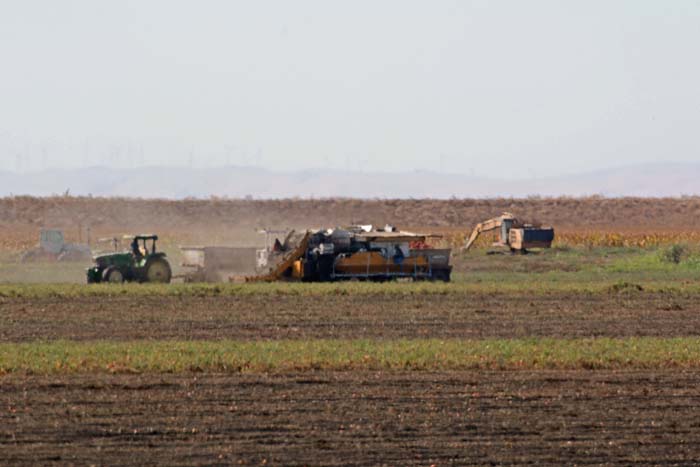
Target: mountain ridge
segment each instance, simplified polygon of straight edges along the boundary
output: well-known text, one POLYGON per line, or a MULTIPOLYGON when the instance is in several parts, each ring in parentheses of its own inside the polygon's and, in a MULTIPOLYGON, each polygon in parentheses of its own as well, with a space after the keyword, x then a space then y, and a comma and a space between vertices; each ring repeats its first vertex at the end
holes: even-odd
POLYGON ((293 198, 433 198, 437 199, 544 196, 586 196, 597 195, 609 197, 676 197, 700 194, 697 181, 700 177, 700 163, 669 162, 644 164, 596 170, 578 174, 513 180, 424 171, 402 172, 363 172, 332 169, 307 169, 291 172, 274 171, 260 168, 231 166, 211 168, 160 167, 155 166, 126 169, 102 167, 92 167, 76 169, 52 169, 23 173, 0 171, 0 196, 24 195, 49 196, 67 193, 78 196, 162 198, 171 199, 220 197, 266 199, 293 198))

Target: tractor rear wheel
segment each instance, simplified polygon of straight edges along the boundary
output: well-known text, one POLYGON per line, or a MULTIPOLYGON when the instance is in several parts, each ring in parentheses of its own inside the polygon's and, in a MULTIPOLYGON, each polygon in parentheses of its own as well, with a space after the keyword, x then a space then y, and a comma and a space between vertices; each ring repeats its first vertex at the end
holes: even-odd
POLYGON ((112 266, 104 270, 102 277, 102 282, 111 283, 124 283, 124 277, 121 271, 117 268, 112 266))
POLYGON ((169 283, 172 276, 172 272, 169 264, 164 258, 153 258, 148 261, 145 268, 144 278, 145 282, 164 283, 169 283))

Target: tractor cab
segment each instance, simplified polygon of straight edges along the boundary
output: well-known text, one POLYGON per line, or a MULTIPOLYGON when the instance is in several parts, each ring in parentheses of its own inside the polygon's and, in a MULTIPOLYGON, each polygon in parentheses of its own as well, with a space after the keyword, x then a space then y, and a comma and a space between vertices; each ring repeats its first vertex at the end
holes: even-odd
POLYGON ((138 235, 134 236, 131 245, 131 251, 134 256, 143 258, 156 253, 156 243, 158 239, 158 235, 150 234, 148 235, 138 235))

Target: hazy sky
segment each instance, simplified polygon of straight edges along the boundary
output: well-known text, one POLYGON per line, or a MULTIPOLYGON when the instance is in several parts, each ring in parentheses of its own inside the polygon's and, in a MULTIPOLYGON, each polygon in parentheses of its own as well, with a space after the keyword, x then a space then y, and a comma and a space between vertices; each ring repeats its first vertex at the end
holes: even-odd
POLYGON ((125 166, 155 164, 206 166, 232 164, 284 169, 323 167, 386 171, 425 169, 499 176, 553 175, 650 161, 700 161, 700 1, 616 0, 544 1, 405 1, 123 1, 5 1, 0 5, 0 170, 91 165, 125 166))

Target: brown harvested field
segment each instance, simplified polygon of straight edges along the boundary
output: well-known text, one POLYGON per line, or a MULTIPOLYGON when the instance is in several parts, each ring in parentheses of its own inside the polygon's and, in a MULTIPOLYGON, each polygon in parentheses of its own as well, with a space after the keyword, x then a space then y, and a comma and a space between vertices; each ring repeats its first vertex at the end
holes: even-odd
POLYGON ((406 228, 429 230, 437 232, 471 229, 475 223, 510 210, 522 219, 554 225, 560 233, 582 230, 599 232, 646 233, 693 232, 700 229, 700 197, 651 199, 637 198, 542 198, 520 199, 390 200, 329 199, 317 200, 230 200, 222 199, 177 201, 75 197, 14 197, 0 199, 0 241, 3 249, 17 251, 35 245, 40 226, 64 228, 69 239, 76 240, 78 227, 92 226, 93 238, 124 233, 155 231, 174 242, 190 242, 247 245, 262 242, 254 228, 267 227, 282 228, 286 227, 299 228, 342 225, 353 223, 374 223, 381 226, 388 222, 406 228))
MULTIPOLYGON (((261 374, 82 374, 40 376, 17 372, 0 377, 0 465, 458 465, 700 465, 700 372, 696 369, 537 371, 405 372, 381 372, 356 371, 261 374)), ((468 293, 457 289, 441 293, 305 293, 196 294, 149 296, 126 289, 123 295, 53 294, 49 288, 34 298, 0 298, 0 342, 190 340, 436 339, 629 337, 634 336, 675 337, 700 336, 700 296, 695 290, 646 286, 696 282, 696 269, 687 264, 678 270, 663 264, 647 272, 644 255, 628 252, 632 266, 598 283, 600 271, 610 271, 620 258, 582 248, 567 255, 511 256, 456 255, 455 270, 475 280, 483 273, 489 282, 510 281, 510 291, 468 293), (555 288, 537 290, 538 277, 521 283, 520 273, 551 272, 540 280, 568 274, 566 281, 590 281, 599 285, 597 293, 555 288), (604 286, 621 284, 619 292, 604 286)), ((576 230, 641 238, 647 234, 681 234, 671 238, 700 242, 700 198, 654 199, 396 200, 186 200, 182 201, 61 198, 0 198, 0 252, 5 260, 36 243, 39 227, 62 227, 70 240, 76 240, 78 227, 91 227, 93 237, 151 230, 163 235, 169 255, 179 243, 253 245, 263 240, 254 227, 312 227, 364 222, 449 233, 466 231, 479 221, 508 210, 527 220, 553 224, 559 235, 573 235, 576 230)), ((69 270, 47 269, 46 274, 70 280, 69 270)), ((82 281, 82 265, 75 265, 74 276, 82 281)), ((610 238, 600 244, 617 244, 610 238)))
POLYGON ((643 372, 523 372, 384 373, 346 373, 322 372, 282 375, 95 375, 60 377, 16 376, 0 379, 0 457, 5 465, 358 465, 692 465, 700 463, 700 373, 671 371, 643 372))
POLYGON ((329 295, 311 296, 267 295, 196 297, 140 297, 136 296, 21 299, 1 299, 0 340, 5 342, 59 339, 82 340, 194 339, 202 340, 227 339, 400 338, 488 338, 557 337, 700 336, 700 297, 694 294, 640 293, 618 295, 557 292, 546 294, 460 294, 403 296, 399 295, 329 295))

